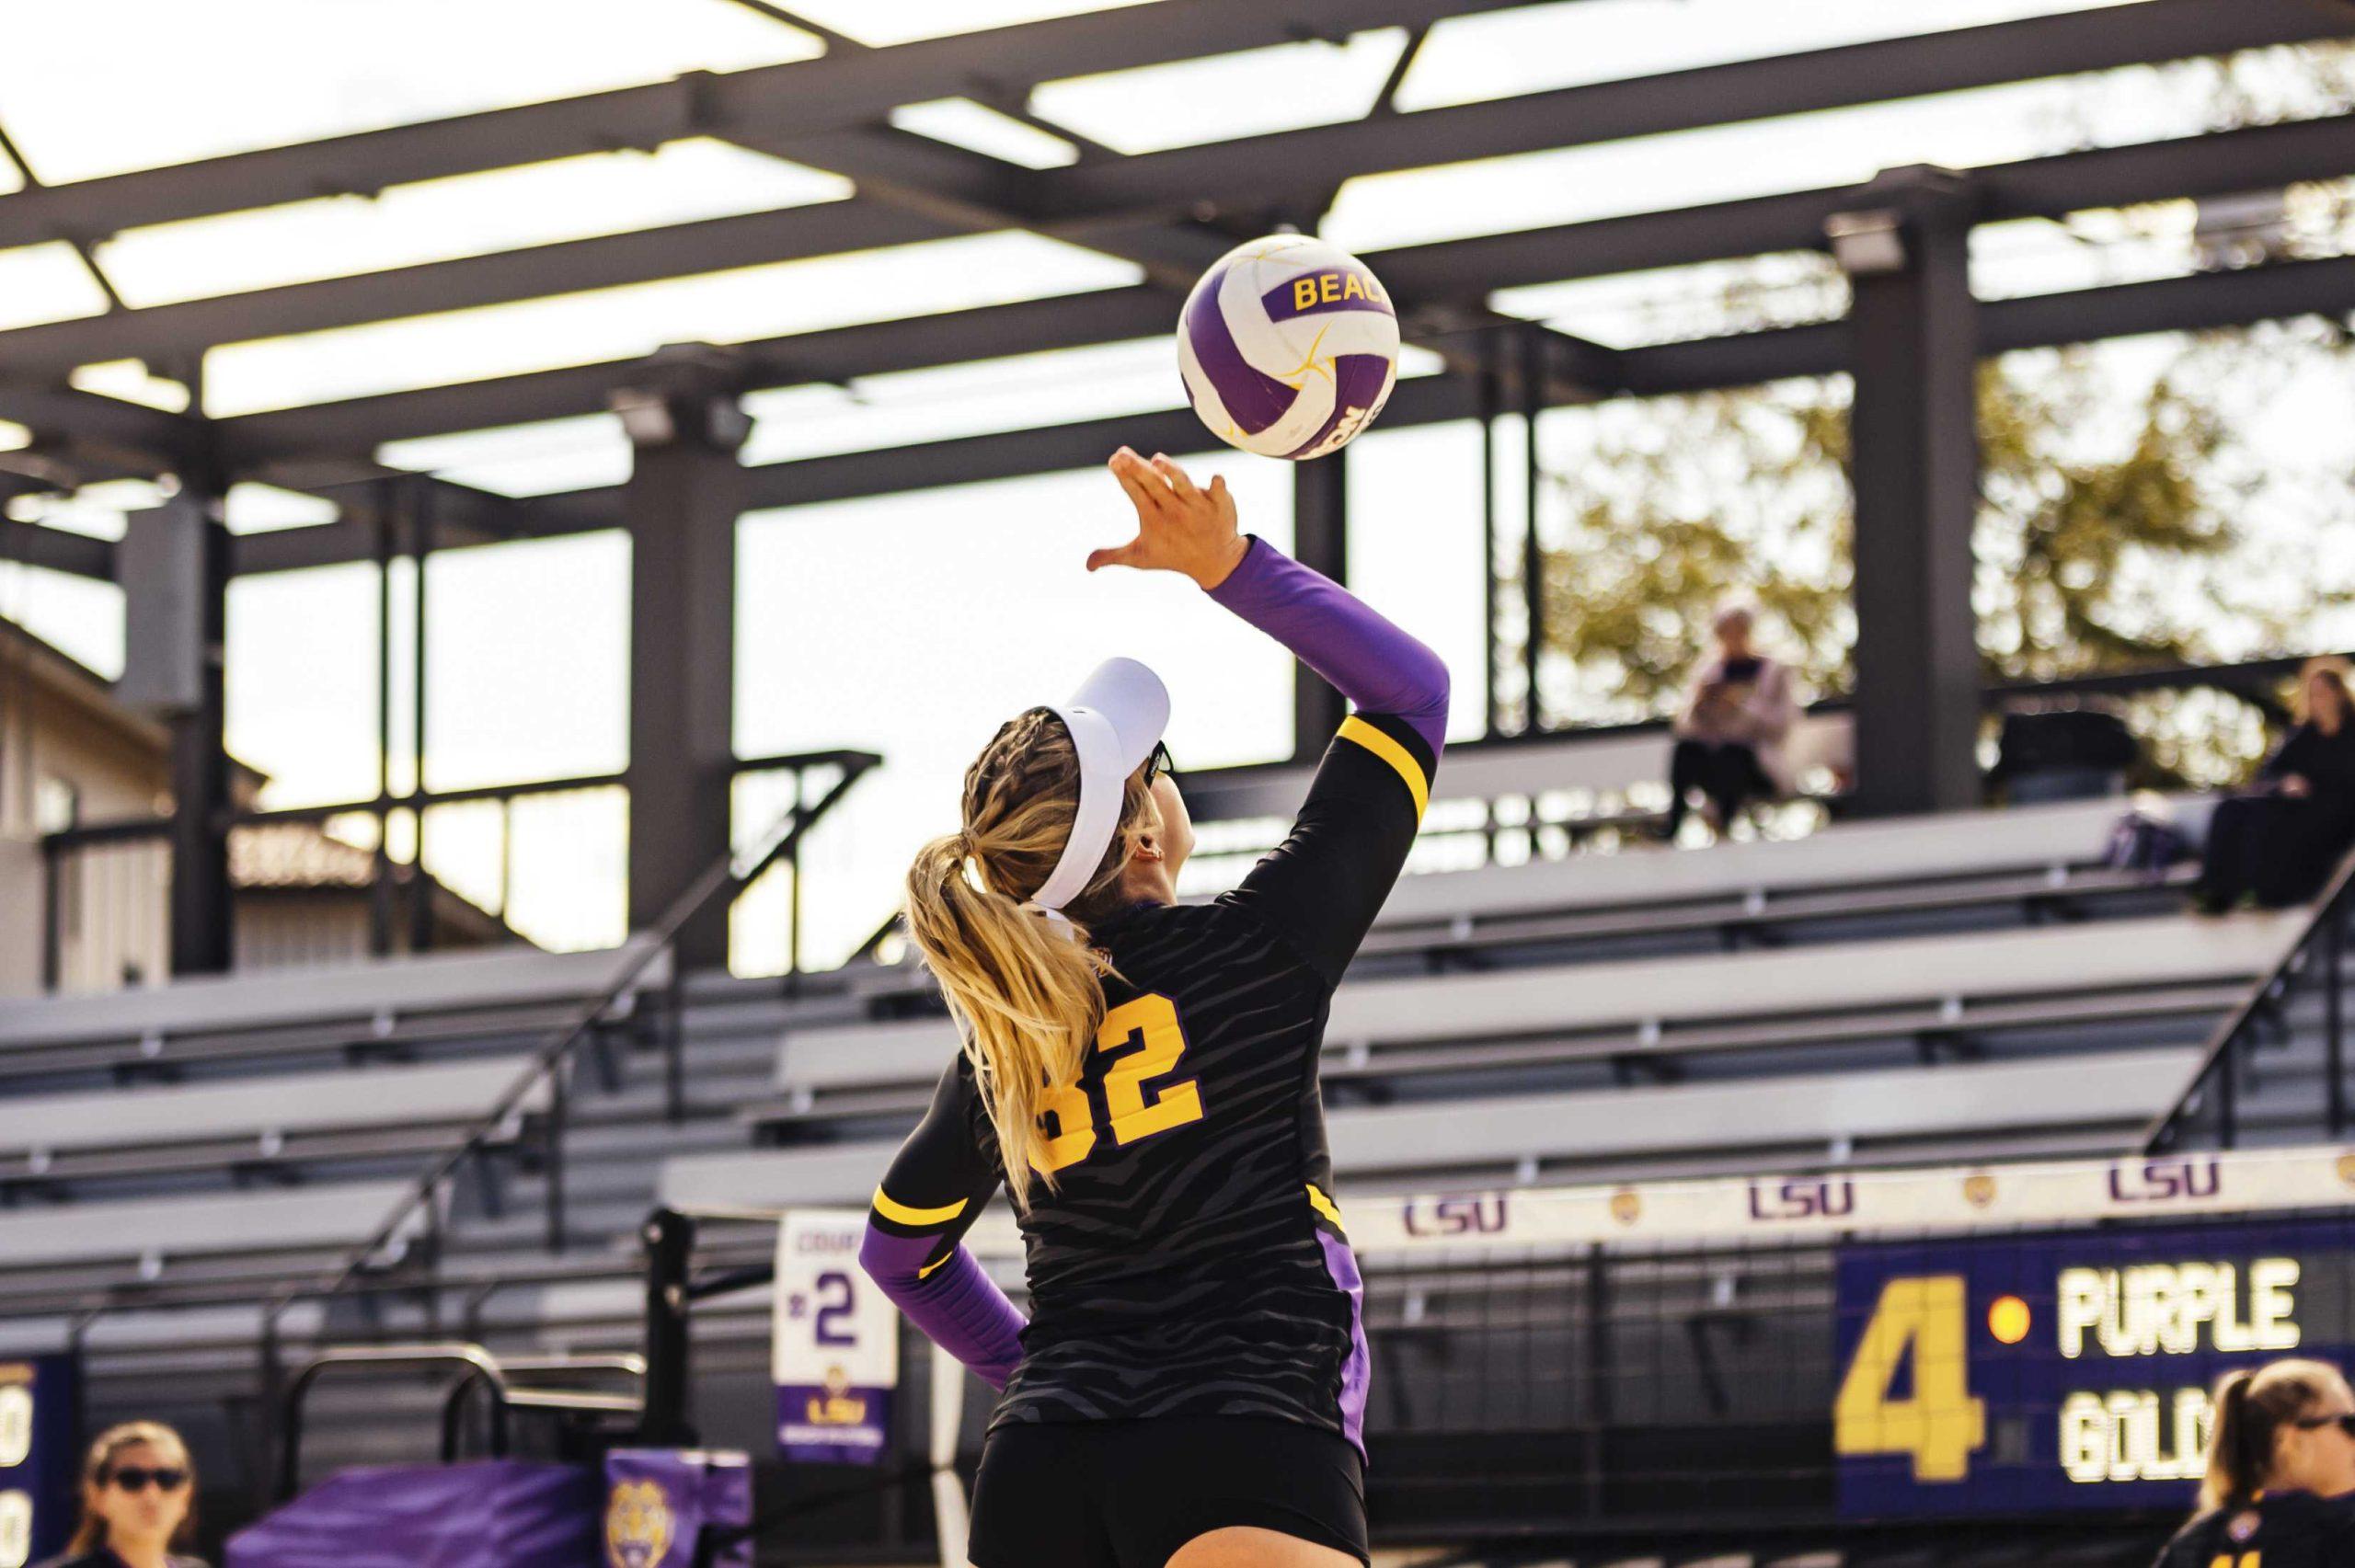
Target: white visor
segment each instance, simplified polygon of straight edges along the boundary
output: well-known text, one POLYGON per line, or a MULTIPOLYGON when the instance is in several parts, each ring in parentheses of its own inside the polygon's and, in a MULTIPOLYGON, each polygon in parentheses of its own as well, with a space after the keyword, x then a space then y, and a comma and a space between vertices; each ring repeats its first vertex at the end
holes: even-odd
POLYGON ((1074 739, 1080 769, 1079 800, 1073 830, 1054 871, 1029 902, 1057 912, 1085 890, 1112 842, 1119 827, 1127 779, 1151 757, 1166 728, 1170 710, 1168 692, 1158 676, 1145 665, 1129 658, 1111 658, 1098 667, 1065 704, 1046 705, 1063 720, 1074 739))

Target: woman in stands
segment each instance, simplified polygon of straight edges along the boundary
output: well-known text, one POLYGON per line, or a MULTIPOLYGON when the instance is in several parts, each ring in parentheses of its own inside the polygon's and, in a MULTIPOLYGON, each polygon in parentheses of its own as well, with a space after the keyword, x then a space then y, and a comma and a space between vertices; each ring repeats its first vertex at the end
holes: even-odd
POLYGON ((2314 1359, 2288 1359, 2227 1375, 2218 1384, 2199 1512, 2161 1553, 2157 1568, 2345 1568, 2355 1562, 2355 1395, 2339 1369, 2314 1359))
POLYGON ((155 1422, 137 1421, 116 1425, 102 1433, 87 1452, 83 1471, 81 1516, 65 1554, 44 1568, 205 1568, 199 1559, 178 1554, 173 1549, 186 1545, 193 1533, 194 1473, 186 1446, 173 1428, 155 1422))
POLYGON ((2205 913, 2222 913, 2246 898, 2264 908, 2284 907, 2315 897, 2355 840, 2355 699, 2350 699, 2344 666, 2334 660, 2314 660, 2303 669, 2300 685, 2300 723, 2264 765, 2257 786, 2218 804, 2209 828, 2196 903, 2205 913))
POLYGON ((1706 800, 1705 815, 1713 831, 1722 835, 1750 801, 1788 795, 1796 782, 1784 747, 1799 712, 1788 667, 1759 652, 1752 642, 1755 617, 1747 604, 1730 603, 1718 611, 1711 625, 1716 647, 1712 657, 1697 671, 1672 729, 1669 809, 1660 832, 1671 842, 1678 835, 1689 809, 1689 796, 1697 791, 1706 800))
POLYGON ((1160 743, 1168 697, 1150 670, 1122 659, 1103 666, 1068 704, 1029 709, 1004 725, 965 774, 960 830, 925 846, 909 876, 906 920, 967 1038, 876 1196, 861 1262, 915 1323, 1002 1392, 977 1480, 968 1556, 978 1568, 1337 1568, 1366 1560, 1361 1427, 1368 1378, 1360 1279, 1331 1192, 1316 1068, 1328 1002, 1413 843, 1443 736, 1449 682, 1440 659, 1336 585, 1238 530, 1223 480, 1199 488, 1175 463, 1120 451, 1109 464, 1137 512, 1137 537, 1086 562, 1180 573, 1299 657, 1355 704, 1320 764, 1290 836, 1231 892, 1206 905, 1179 905, 1174 885, 1194 839, 1160 743), (1009 1190, 1025 1238, 1032 1314, 1027 1324, 959 1241, 1000 1185, 1009 1190))

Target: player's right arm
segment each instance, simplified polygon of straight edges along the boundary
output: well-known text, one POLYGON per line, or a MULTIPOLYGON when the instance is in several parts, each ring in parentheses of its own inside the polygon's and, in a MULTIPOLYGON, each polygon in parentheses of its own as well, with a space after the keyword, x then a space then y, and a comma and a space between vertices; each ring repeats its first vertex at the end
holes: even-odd
POLYGON ((1178 464, 1162 456, 1148 463, 1124 447, 1109 464, 1138 512, 1139 537, 1126 547, 1095 552, 1088 563, 1178 571, 1191 577, 1222 605, 1278 641, 1340 692, 1354 707, 1329 746, 1290 836, 1223 901, 1258 916, 1328 985, 1337 984, 1389 893, 1418 831, 1443 741, 1449 701, 1449 672, 1435 654, 1333 581, 1238 530, 1235 506, 1221 478, 1199 488, 1178 464))
POLYGON ((943 1075, 926 1116, 902 1147, 873 1197, 860 1254, 860 1265, 913 1323, 992 1386, 1002 1391, 1021 1358, 1019 1333, 1025 1320, 961 1241, 1000 1182, 996 1168, 976 1140, 971 1070, 961 1055, 943 1075))

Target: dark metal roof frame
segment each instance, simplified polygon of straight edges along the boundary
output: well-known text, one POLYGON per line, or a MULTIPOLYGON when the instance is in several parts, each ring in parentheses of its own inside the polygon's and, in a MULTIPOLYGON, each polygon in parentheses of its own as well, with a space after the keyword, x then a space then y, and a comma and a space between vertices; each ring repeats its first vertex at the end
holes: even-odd
MULTIPOLYGON (((996 229, 1026 227, 1137 260, 1156 281, 1181 288, 1235 239, 1186 219, 1186 213, 1252 221, 1361 175, 1554 148, 2318 38, 2355 37, 2355 6, 2310 0, 2139 0, 2125 8, 2066 14, 1430 109, 1034 171, 918 137, 861 125, 797 134, 811 112, 756 113, 744 91, 703 131, 856 178, 862 193, 853 200, 520 249, 0 332, 0 363, 51 372, 128 356, 167 360, 229 341, 291 334, 996 229)), ((1352 29, 1477 8, 1424 0, 1388 0, 1350 19, 1352 29)), ((199 187, 227 159, 166 171, 199 187)), ((0 244, 16 204, 50 191, 0 198, 0 244)), ((898 51, 877 51, 838 63, 844 71, 898 51)), ((107 180, 75 187, 100 207, 107 180)))
MULTIPOLYGON (((2163 331, 2238 326, 2308 314, 2341 316, 2355 309, 2355 259, 2339 258, 1993 303, 1982 307, 1982 348, 1986 355, 2163 331)), ((1119 443, 1166 451, 1198 450, 1211 443, 1195 415, 1181 409, 804 459, 749 469, 746 506, 758 509, 906 492, 948 485, 1068 471, 1091 465, 1119 443)), ((1849 365, 1849 326, 1839 322, 1617 351, 1624 389, 1634 395, 1662 395, 1841 372, 1849 365)), ((355 525, 339 524, 239 539, 235 570, 258 572, 364 558, 368 536, 355 525)), ((1480 393, 1470 378, 1440 374, 1401 383, 1381 420, 1384 429, 1478 417, 1480 393)), ((544 498, 566 508, 565 519, 537 517, 534 532, 548 533, 622 527, 622 491, 616 486, 544 498)))
MULTIPOLYGON (((1166 331, 1176 291, 1259 214, 1326 200, 1350 176, 2355 32, 2355 6, 2339 0, 2162 0, 1397 115, 1136 156, 1089 156, 1066 170, 1029 171, 868 122, 882 106, 953 90, 928 74, 955 64, 972 97, 1006 103, 1038 79, 1496 8, 1507 0, 1284 0, 1283 20, 1232 0, 1195 0, 1163 10, 1149 43, 1117 12, 1016 28, 384 132, 0 198, 0 238, 89 237, 138 223, 693 134, 718 134, 854 177, 862 194, 853 200, 545 246, 0 333, 0 415, 31 426, 41 440, 12 465, 36 478, 203 465, 337 495, 346 523, 240 541, 240 570, 350 558, 391 473, 373 462, 382 441, 600 411, 649 366, 630 361, 207 422, 40 384, 74 363, 127 356, 170 363, 217 343, 1009 226, 1058 235, 1140 263, 1146 286, 798 335, 729 349, 738 389, 830 381, 1166 331)), ((1867 184, 1372 253, 1418 335, 1465 371, 1493 288, 1821 246, 1825 219, 1873 199, 1867 184)), ((2355 170, 2355 117, 2000 165, 1970 175, 1986 220, 2278 186, 2355 170)), ((2224 287, 2207 278, 1996 305, 1985 313, 1989 349, 2346 307, 2344 271, 2319 263, 2224 287)), ((1722 385, 1836 369, 1845 362, 1844 327, 1833 325, 1617 353, 1554 334, 1546 402, 1722 385)), ((1065 465, 1091 425, 905 448, 879 473, 877 453, 819 459, 759 471, 757 505, 816 498, 1065 465)), ((611 523, 607 492, 514 500, 427 480, 446 543, 581 531, 611 523)), ((1416 424, 1469 398, 1462 377, 1404 386, 1388 421, 1416 424)), ((0 553, 98 564, 98 555, 9 536, 0 553)), ((1166 446, 1200 439, 1174 415, 1166 446)))
MULTIPOLYGON (((1825 219, 1867 200, 1865 187, 1844 187, 1367 253, 1368 263, 1396 287, 1430 300, 1482 300, 1493 289, 1821 246, 1825 219)), ((2288 185, 2355 172, 2355 117, 2340 117, 1985 166, 1968 176, 1986 195, 1986 218, 2058 217, 2075 210, 2288 185)), ((749 343, 736 348, 747 389, 852 379, 1024 352, 1082 347, 1150 336, 1171 329, 1176 309, 1162 291, 1141 286, 828 330, 749 343)), ((596 413, 643 362, 617 361, 246 416, 216 421, 227 459, 243 466, 276 462, 309 452, 365 454, 384 441, 596 413)))
POLYGON ((373 194, 392 186, 620 149, 650 150, 671 141, 754 128, 779 136, 873 121, 901 104, 954 96, 1004 97, 1050 79, 1131 68, 1509 7, 1526 0, 1192 0, 1158 8, 1148 22, 1123 9, 1093 13, 726 74, 692 72, 672 81, 316 141, 80 182, 0 199, 0 248, 70 237, 96 240, 132 228, 346 193, 373 194))

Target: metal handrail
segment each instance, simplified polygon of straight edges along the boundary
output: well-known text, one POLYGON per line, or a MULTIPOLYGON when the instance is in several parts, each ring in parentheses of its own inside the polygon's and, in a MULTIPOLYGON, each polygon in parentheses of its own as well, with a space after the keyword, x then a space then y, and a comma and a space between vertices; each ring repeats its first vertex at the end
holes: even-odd
MULTIPOLYGON (((625 772, 434 791, 419 786, 402 793, 385 788, 372 798, 307 806, 234 810, 225 815, 230 829, 266 829, 325 823, 338 818, 367 816, 378 826, 371 888, 378 902, 372 919, 372 950, 381 956, 391 950, 390 905, 397 868, 385 849, 390 817, 404 810, 419 818, 437 807, 488 803, 510 812, 507 834, 511 837, 515 803, 542 796, 626 787, 629 779, 625 772)), ((167 815, 75 825, 43 835, 40 841, 47 886, 41 961, 44 990, 54 990, 59 983, 61 883, 68 857, 86 851, 154 842, 168 838, 174 818, 167 815)), ((766 772, 836 767, 852 778, 880 762, 877 754, 850 749, 731 759, 730 777, 766 772)), ((505 853, 502 849, 497 920, 504 926, 511 902, 505 853)), ((799 897, 797 886, 793 907, 791 968, 799 969, 799 897)), ((407 869, 421 873, 422 862, 413 857, 407 869)))
MULTIPOLYGON (((873 753, 825 753, 822 765, 841 765, 842 776, 814 804, 798 803, 772 827, 764 851, 741 861, 732 852, 717 859, 668 905, 651 929, 624 944, 622 960, 611 979, 534 1054, 529 1063, 461 1140, 438 1157, 367 1242, 346 1256, 332 1278, 320 1287, 282 1290, 264 1310, 266 1335, 297 1299, 335 1297, 424 1209, 430 1231, 439 1220, 434 1207, 440 1191, 465 1162, 488 1146, 541 1082, 554 1079, 557 1121, 564 1116, 560 1074, 599 1021, 688 922, 722 894, 735 895, 777 859, 794 856, 806 834, 863 774, 882 761, 873 753)), ((551 1169, 549 1180, 551 1250, 561 1250, 560 1174, 551 1169)), ((677 1021, 672 1020, 672 1049, 677 1049, 677 1021)))
POLYGON ((2153 1119, 2137 1140, 2135 1151, 2149 1154, 2167 1150, 2198 1105, 2213 1077, 2218 1087, 2220 1147, 2232 1148, 2236 1135, 2234 1066, 2241 1040, 2278 990, 2300 968, 2311 946, 2324 946, 2328 1074, 2326 1118, 2333 1137, 2346 1126, 2343 1022, 2340 1015, 2340 954, 2344 926, 2355 901, 2355 850, 2343 856, 2308 919, 2274 965, 2256 978, 2211 1036, 2196 1069, 2174 1104, 2153 1119))
POLYGON ((444 1402, 441 1457, 445 1464, 455 1459, 459 1415, 465 1396, 477 1387, 488 1388, 492 1396, 492 1452, 502 1457, 507 1448, 507 1413, 513 1409, 537 1409, 599 1413, 640 1413, 643 1396, 515 1387, 509 1379, 509 1372, 563 1369, 621 1370, 644 1379, 644 1361, 636 1355, 534 1358, 503 1363, 480 1345, 466 1342, 433 1342, 337 1347, 316 1354, 293 1379, 284 1395, 277 1497, 281 1503, 294 1496, 300 1482, 300 1447, 304 1402, 312 1387, 327 1370, 349 1366, 456 1366, 460 1374, 444 1402))

